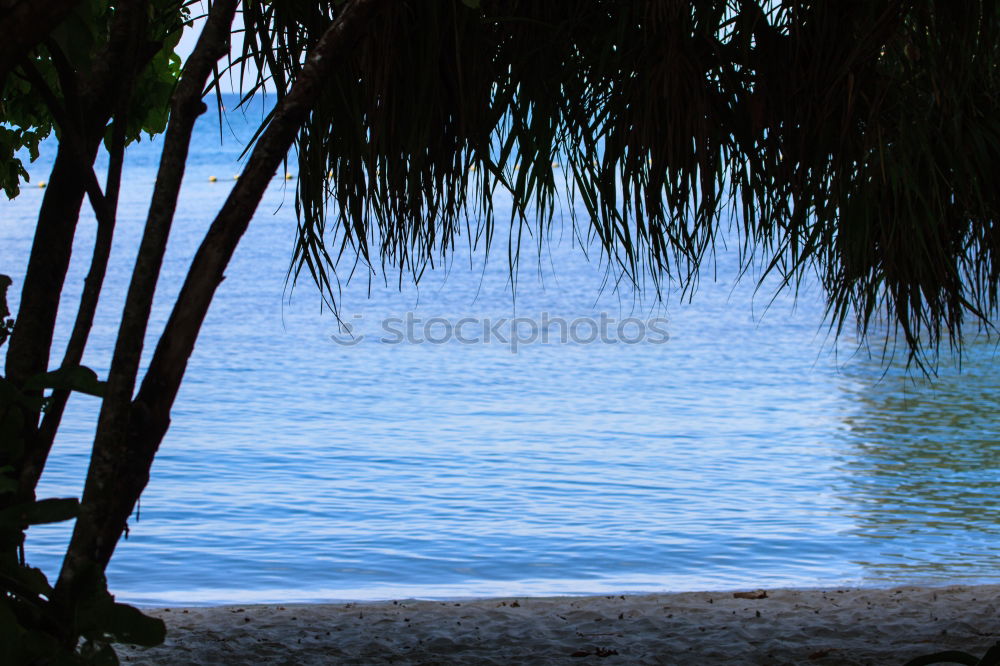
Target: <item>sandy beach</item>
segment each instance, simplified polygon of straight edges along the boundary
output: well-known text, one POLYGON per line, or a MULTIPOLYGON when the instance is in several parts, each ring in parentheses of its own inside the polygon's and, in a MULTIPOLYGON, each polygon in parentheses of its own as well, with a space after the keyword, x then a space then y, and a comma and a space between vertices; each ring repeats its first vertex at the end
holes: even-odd
POLYGON ((893 665, 922 654, 958 648, 980 655, 1000 639, 1000 585, 924 588, 800 590, 758 590, 588 597, 510 598, 445 601, 399 601, 310 605, 252 605, 198 608, 151 608, 146 611, 164 619, 169 629, 166 644, 152 649, 118 648, 124 662, 138 664, 492 664, 742 664, 893 665))

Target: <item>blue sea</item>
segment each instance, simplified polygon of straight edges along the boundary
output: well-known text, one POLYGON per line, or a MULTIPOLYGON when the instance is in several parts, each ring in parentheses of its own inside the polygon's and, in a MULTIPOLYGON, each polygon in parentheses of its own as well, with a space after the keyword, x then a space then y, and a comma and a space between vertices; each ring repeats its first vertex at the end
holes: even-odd
MULTIPOLYGON (((539 251, 527 250, 512 287, 502 232, 488 261, 462 237, 451 260, 428 271, 418 286, 345 262, 340 266, 339 323, 307 278, 293 288, 285 281, 295 237, 294 164, 288 164, 291 179, 276 177, 237 252, 204 326, 148 487, 108 570, 109 584, 120 600, 143 604, 202 604, 569 594, 741 588, 1000 582, 1000 374, 995 343, 970 333, 961 362, 945 354, 934 379, 905 369, 905 354, 884 363, 877 339, 870 353, 848 334, 836 340, 827 332, 822 291, 807 281, 796 295, 755 284, 752 274, 738 282, 737 240, 722 243, 690 300, 667 283, 663 301, 620 285, 590 243, 557 223, 539 251)), ((208 113, 199 123, 147 341, 147 361, 195 249, 241 168, 239 155, 268 102, 254 99, 247 112, 208 113)), ((129 149, 111 268, 85 363, 105 375, 155 174, 160 143, 153 139, 129 149)), ((41 485, 40 496, 80 495, 99 404, 95 398, 74 395, 41 485)), ((47 142, 19 199, 0 202, 0 272, 12 275, 15 313, 38 207, 55 146, 47 142)), ((87 267, 96 222, 85 211, 65 291, 53 364, 61 357, 87 267)), ((27 543, 28 560, 55 576, 69 534, 67 524, 32 528, 27 543)))

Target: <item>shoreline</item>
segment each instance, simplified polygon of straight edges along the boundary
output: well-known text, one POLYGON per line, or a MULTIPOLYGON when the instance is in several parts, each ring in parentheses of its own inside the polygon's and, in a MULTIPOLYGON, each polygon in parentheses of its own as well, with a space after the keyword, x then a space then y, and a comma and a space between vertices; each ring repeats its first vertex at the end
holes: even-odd
POLYGON ((506 597, 444 601, 401 600, 380 602, 192 607, 145 607, 143 612, 164 619, 168 628, 167 642, 153 649, 116 646, 123 663, 158 664, 578 664, 900 664, 922 654, 959 649, 980 656, 1000 638, 1000 584, 931 587, 780 589, 570 597, 506 597))

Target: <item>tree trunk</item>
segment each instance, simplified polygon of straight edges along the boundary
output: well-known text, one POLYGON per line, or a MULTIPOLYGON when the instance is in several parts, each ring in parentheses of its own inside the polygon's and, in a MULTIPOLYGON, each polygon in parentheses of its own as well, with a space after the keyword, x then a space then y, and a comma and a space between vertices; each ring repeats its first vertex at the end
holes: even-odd
MULTIPOLYGON (((170 118, 148 215, 128 292, 109 373, 108 384, 102 406, 84 494, 84 502, 73 535, 93 533, 92 525, 101 515, 109 495, 132 492, 104 484, 101 472, 116 466, 116 461, 107 459, 126 449, 132 411, 132 398, 151 307, 185 169, 192 132, 196 119, 205 109, 202 97, 206 82, 218 60, 228 52, 230 31, 237 4, 236 0, 217 0, 213 5, 208 20, 188 61, 172 100, 170 118)), ((74 576, 92 570, 95 558, 80 558, 72 545, 67 552, 59 583, 59 595, 63 603, 72 603, 74 576)), ((115 546, 99 541, 97 548, 109 557, 115 546)), ((133 504, 129 504, 129 510, 121 519, 122 529, 133 504)), ((122 532, 120 528, 113 538, 115 543, 122 532)), ((139 492, 148 479, 148 471, 139 492)), ((107 560, 100 564, 102 571, 107 560)))
POLYGON ((323 81, 362 33, 367 19, 390 0, 357 0, 347 3, 309 57, 291 91, 278 103, 271 121, 257 143, 240 178, 215 220, 196 254, 136 399, 132 404, 124 437, 100 427, 91 461, 81 509, 57 585, 57 594, 73 596, 71 589, 84 582, 87 572, 102 571, 107 566, 130 514, 148 480, 153 458, 169 425, 170 411, 203 321, 227 265, 267 187, 312 108, 323 81))

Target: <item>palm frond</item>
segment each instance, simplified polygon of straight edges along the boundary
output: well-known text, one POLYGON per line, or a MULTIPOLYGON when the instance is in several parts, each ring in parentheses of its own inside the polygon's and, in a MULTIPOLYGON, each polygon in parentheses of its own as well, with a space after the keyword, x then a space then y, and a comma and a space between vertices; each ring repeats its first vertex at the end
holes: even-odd
MULTIPOLYGON (((747 264, 756 258, 791 287, 816 272, 827 292, 830 323, 838 332, 852 320, 863 335, 876 320, 894 323, 911 352, 935 350, 943 340, 959 345, 966 317, 987 325, 997 308, 1000 195, 990 181, 1000 162, 999 78, 1000 8, 991 1, 854 0, 847 2, 764 1, 484 0, 475 9, 458 0, 400 1, 374 21, 356 52, 337 69, 297 141, 299 237, 292 276, 304 267, 331 296, 337 257, 350 252, 371 268, 418 280, 426 265, 447 257, 463 233, 471 244, 494 245, 498 228, 507 230, 508 263, 515 274, 517 258, 530 245, 539 248, 560 212, 566 212, 582 237, 599 242, 607 262, 636 285, 649 277, 658 293, 665 283, 690 287, 724 231, 735 219, 747 264), (514 204, 507 220, 493 205, 497 192, 506 192, 514 204)), ((338 3, 246 3, 247 59, 253 59, 283 95, 315 40, 336 14, 338 3)))

